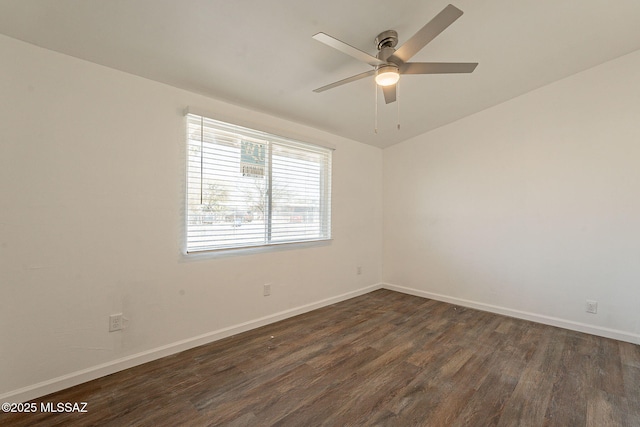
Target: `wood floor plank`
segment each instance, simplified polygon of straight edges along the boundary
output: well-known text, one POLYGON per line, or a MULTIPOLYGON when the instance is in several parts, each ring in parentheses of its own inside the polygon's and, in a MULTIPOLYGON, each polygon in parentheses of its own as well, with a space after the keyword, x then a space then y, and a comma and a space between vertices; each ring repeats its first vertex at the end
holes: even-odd
POLYGON ((477 375, 481 380, 480 384, 475 390, 473 394, 464 404, 451 424, 453 426, 496 426, 501 418, 506 404, 518 382, 519 375, 514 375, 507 369, 502 369, 510 364, 496 353, 492 358, 482 360, 483 365, 477 368, 473 366, 473 372, 488 372, 485 376, 477 375))
POLYGON ((618 342, 621 359, 623 365, 635 367, 640 369, 640 346, 625 342, 618 342))
POLYGON ((0 425, 7 426, 215 426, 467 426, 640 426, 640 346, 529 322, 390 291, 380 290, 370 293, 76 386, 38 399, 33 403, 60 402, 88 402, 88 413, 0 413, 0 425))
POLYGON ((586 426, 587 400, 589 392, 587 372, 589 368, 588 358, 580 351, 581 341, 577 334, 569 333, 566 338, 559 365, 555 373, 555 378, 545 419, 544 426, 586 426))
POLYGON ((627 412, 628 405, 625 399, 602 390, 596 389, 592 389, 588 400, 587 409, 587 427, 607 427, 630 426, 627 421, 629 415, 627 412))
POLYGON ((529 328, 522 338, 522 345, 527 349, 532 339, 537 341, 535 351, 526 357, 527 363, 510 398, 509 403, 500 419, 499 426, 533 425, 542 425, 544 421, 553 388, 555 374, 559 366, 564 346, 564 333, 558 329, 536 324, 536 328, 529 328))
POLYGON ((326 414, 326 418, 322 425, 328 426, 347 425, 351 423, 358 425, 366 425, 372 414, 384 410, 386 403, 390 400, 413 379, 419 369, 413 365, 403 362, 391 369, 381 368, 369 373, 356 385, 350 388, 349 396, 330 414, 326 414))
POLYGON ((588 370, 592 377, 590 381, 594 382, 594 386, 608 393, 620 396, 624 395, 622 375, 622 369, 621 360, 618 343, 610 339, 599 339, 593 347, 595 350, 592 355, 592 360, 595 366, 594 369, 588 370))
POLYGON ((625 396, 629 405, 628 410, 628 421, 630 426, 640 426, 640 367, 628 365, 623 365, 623 377, 625 393, 625 396))

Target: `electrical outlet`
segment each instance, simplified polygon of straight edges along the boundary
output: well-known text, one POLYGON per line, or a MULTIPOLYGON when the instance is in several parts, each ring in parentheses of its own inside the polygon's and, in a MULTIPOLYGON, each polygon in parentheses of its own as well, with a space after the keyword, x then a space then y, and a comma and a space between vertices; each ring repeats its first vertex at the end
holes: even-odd
POLYGON ((113 314, 109 316, 109 332, 112 332, 122 330, 123 326, 123 314, 121 313, 116 313, 118 314, 113 314))
POLYGON ((265 296, 269 296, 271 293, 271 284, 269 283, 263 285, 263 295, 265 296))
POLYGON ((589 300, 587 300, 586 303, 586 312, 588 313, 597 314, 597 301, 589 300))
POLYGON ((356 270, 356 274, 359 275, 363 274, 362 273, 362 268, 361 266, 357 266, 356 270))

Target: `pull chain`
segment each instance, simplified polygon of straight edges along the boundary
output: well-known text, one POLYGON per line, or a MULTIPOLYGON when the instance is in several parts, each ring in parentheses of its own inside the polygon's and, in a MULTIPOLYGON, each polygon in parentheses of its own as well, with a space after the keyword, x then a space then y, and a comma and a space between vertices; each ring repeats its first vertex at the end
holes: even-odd
MULTIPOLYGON (((374 84, 375 96, 375 106, 374 129, 374 133, 378 134, 378 89, 377 84, 374 84)), ((399 80, 396 84, 396 96, 397 118, 397 130, 400 131, 400 99, 399 80)))
POLYGON ((374 80, 375 101, 375 112, 374 127, 374 131, 377 135, 378 131, 378 89, 377 85, 374 80))
POLYGON ((400 128, 400 97, 399 92, 400 94, 399 85, 399 80, 396 84, 396 93, 397 113, 397 129, 399 132, 400 128))

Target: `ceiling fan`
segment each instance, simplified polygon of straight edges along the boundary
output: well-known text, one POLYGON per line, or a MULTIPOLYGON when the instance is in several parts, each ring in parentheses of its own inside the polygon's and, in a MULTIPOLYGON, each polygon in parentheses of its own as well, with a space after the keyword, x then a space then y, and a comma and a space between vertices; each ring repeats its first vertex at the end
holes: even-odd
POLYGON ((479 63, 411 62, 406 62, 462 15, 463 11, 450 4, 437 15, 401 46, 396 50, 398 39, 397 31, 389 30, 380 33, 375 40, 378 51, 376 58, 352 46, 321 32, 313 36, 314 39, 368 64, 375 69, 355 75, 313 90, 317 93, 374 75, 376 83, 381 87, 387 104, 396 101, 397 85, 401 74, 432 74, 455 73, 472 73, 479 63))

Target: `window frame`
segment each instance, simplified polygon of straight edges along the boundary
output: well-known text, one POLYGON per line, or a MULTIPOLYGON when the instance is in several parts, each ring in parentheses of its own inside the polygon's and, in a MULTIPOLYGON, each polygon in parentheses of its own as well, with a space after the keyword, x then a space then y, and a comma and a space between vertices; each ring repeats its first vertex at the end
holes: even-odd
MULTIPOLYGON (((332 240, 332 172, 333 152, 335 148, 322 144, 317 144, 289 138, 268 132, 219 120, 197 112, 191 112, 188 108, 185 112, 185 167, 184 234, 183 254, 192 257, 242 254, 276 250, 322 246, 329 244, 332 240), (191 245, 190 236, 190 179, 191 168, 189 151, 192 146, 189 121, 194 118, 200 119, 203 133, 207 127, 204 121, 238 131, 237 136, 240 141, 244 138, 259 138, 267 141, 266 178, 268 184, 266 206, 268 211, 265 215, 265 240, 259 243, 239 244, 204 244, 199 247, 191 245), (273 205, 273 150, 274 144, 282 149, 299 149, 311 153, 322 154, 322 161, 318 161, 319 169, 319 177, 318 192, 319 196, 318 219, 318 236, 310 238, 297 238, 273 240, 272 231, 274 222, 273 205)), ((208 127, 208 131, 216 131, 215 127, 208 127)), ((236 185, 241 179, 236 177, 236 185)), ((202 179, 200 190, 202 194, 202 179)))

